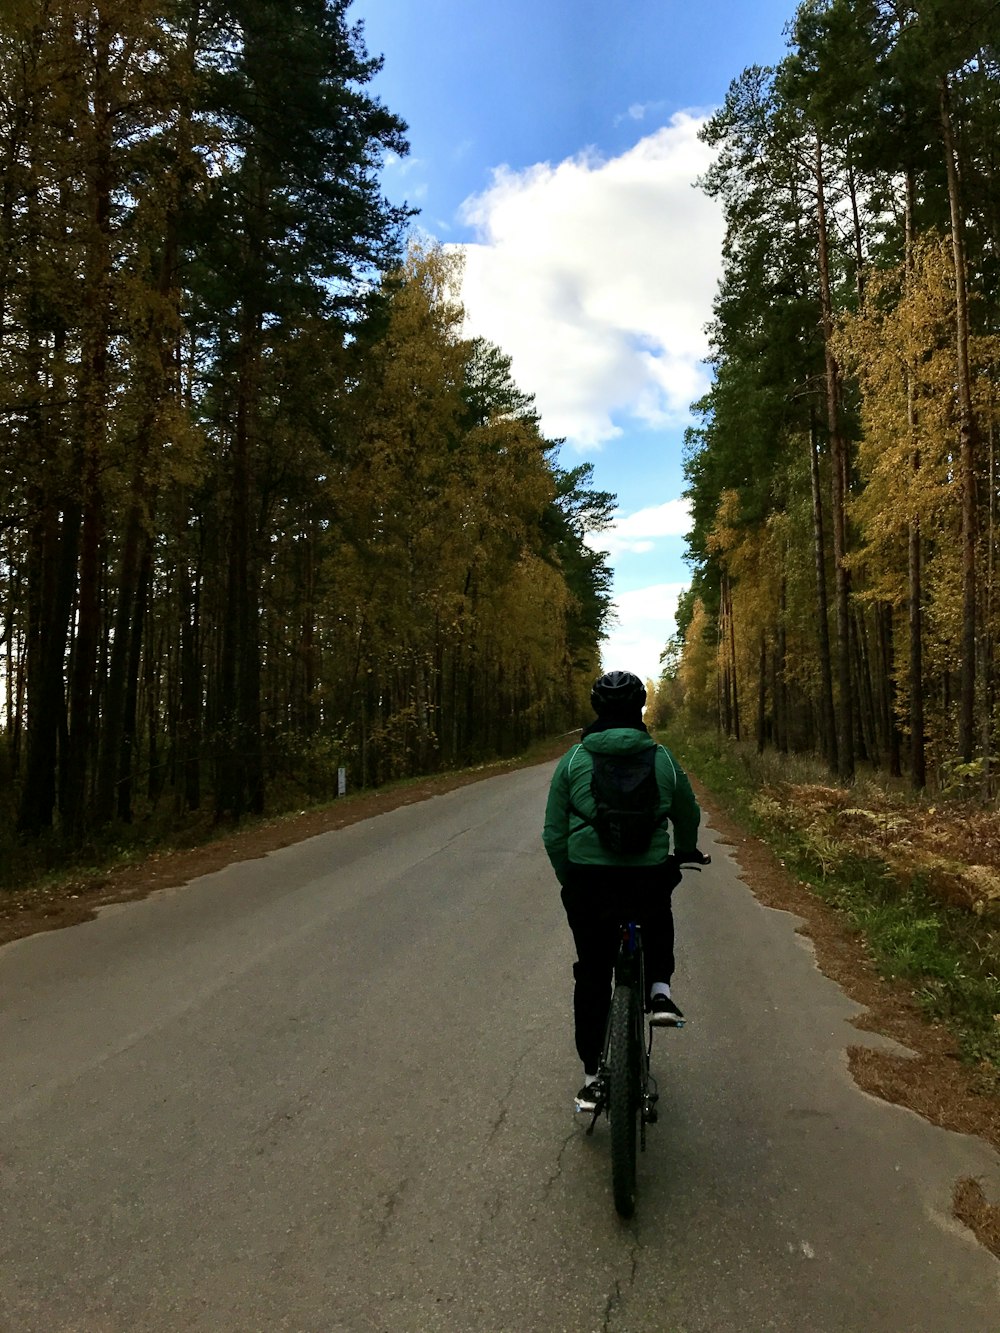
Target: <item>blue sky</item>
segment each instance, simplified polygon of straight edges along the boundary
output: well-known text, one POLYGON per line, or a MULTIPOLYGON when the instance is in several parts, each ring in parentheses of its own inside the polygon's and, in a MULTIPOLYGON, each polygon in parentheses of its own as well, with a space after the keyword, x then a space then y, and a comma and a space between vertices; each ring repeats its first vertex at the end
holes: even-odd
POLYGON ((671 633, 678 592, 685 583, 682 444, 690 402, 707 388, 705 331, 719 273, 722 223, 716 207, 692 183, 710 161, 696 131, 746 65, 775 63, 785 52, 783 28, 794 13, 794 1, 650 0, 516 0, 485 6, 460 0, 354 0, 348 16, 364 21, 368 50, 386 60, 373 91, 409 125, 410 155, 385 164, 385 192, 420 209, 415 226, 444 244, 464 249, 467 330, 496 342, 512 357, 515 381, 536 398, 546 436, 565 438, 560 464, 594 463, 594 485, 619 497, 615 526, 597 540, 614 567, 617 620, 603 651, 605 669, 627 669, 656 678, 659 652, 671 633))

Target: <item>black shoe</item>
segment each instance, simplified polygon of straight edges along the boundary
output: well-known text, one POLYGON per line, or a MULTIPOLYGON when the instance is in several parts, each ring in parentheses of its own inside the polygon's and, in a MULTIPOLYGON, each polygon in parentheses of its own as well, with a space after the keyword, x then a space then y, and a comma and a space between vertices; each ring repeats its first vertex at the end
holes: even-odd
POLYGON ((649 1020, 651 1024, 665 1026, 683 1026, 685 1021, 683 1013, 670 997, 660 994, 653 996, 650 1002, 650 1015, 649 1020))
POLYGON ((596 1079, 582 1087, 575 1099, 575 1110, 579 1112, 595 1114, 603 1108, 605 1100, 605 1091, 602 1079, 596 1079))

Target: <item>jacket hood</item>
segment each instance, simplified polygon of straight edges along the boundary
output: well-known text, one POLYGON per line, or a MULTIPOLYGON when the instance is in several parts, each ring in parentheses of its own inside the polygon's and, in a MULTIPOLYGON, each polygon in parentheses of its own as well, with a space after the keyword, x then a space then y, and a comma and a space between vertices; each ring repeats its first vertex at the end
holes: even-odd
POLYGON ((621 727, 594 732, 583 737, 581 744, 589 753, 612 754, 626 754, 639 753, 656 746, 655 740, 646 732, 631 728, 621 727))
POLYGON ((648 729, 643 721, 642 707, 637 706, 633 708, 600 714, 587 726, 583 729, 582 738, 598 732, 616 729, 631 729, 646 733, 648 729))

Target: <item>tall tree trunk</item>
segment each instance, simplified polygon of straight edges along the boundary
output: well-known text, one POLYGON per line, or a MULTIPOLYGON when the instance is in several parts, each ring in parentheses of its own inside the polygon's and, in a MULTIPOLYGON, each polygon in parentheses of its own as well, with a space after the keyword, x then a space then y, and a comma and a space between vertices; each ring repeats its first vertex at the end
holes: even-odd
MULTIPOLYGON (((144 628, 152 575, 152 539, 144 533, 143 538, 128 638, 128 661, 125 676, 124 701, 121 732, 118 743, 118 760, 116 800, 116 816, 125 823, 132 821, 133 762, 138 731, 138 708, 139 680, 144 628)), ((150 714, 155 718, 156 710, 153 700, 149 700, 150 714)))
POLYGON ((232 454, 232 504, 226 598, 219 683, 221 721, 216 790, 216 813, 239 819, 245 812, 259 808, 262 789, 260 742, 258 617, 259 605, 252 568, 250 426, 256 366, 255 348, 249 330, 245 330, 238 374, 236 418, 232 454))
POLYGON ((729 649, 732 678, 732 695, 733 729, 734 737, 738 742, 741 738, 741 729, 736 650, 735 623, 732 600, 732 590, 731 583, 727 580, 728 613, 727 618, 729 634, 729 649))
MULTIPOLYGON (((30 835, 52 826, 56 807, 59 740, 64 723, 66 652, 75 584, 81 513, 78 493, 68 493, 61 479, 66 468, 61 456, 64 425, 60 412, 43 411, 43 403, 72 399, 66 375, 59 369, 65 358, 66 330, 58 322, 53 334, 44 312, 43 276, 38 272, 39 257, 33 249, 27 256, 25 282, 27 290, 25 344, 27 400, 26 431, 29 458, 35 461, 27 491, 29 529, 26 546, 27 594, 25 677, 27 719, 23 771, 17 823, 19 833, 30 835), (43 343, 52 337, 52 366, 44 364, 43 343)), ((40 204, 36 192, 26 202, 28 230, 41 234, 40 204)), ((61 198, 63 226, 68 198, 61 198)))
POLYGON ((117 786, 120 776, 128 682, 128 667, 131 655, 133 622, 135 617, 140 572, 143 529, 140 509, 134 502, 129 509, 118 577, 118 592, 106 685, 103 702, 100 747, 94 805, 95 824, 105 824, 113 818, 118 804, 117 786))
POLYGON ((779 612, 774 659, 774 685, 773 689, 775 722, 775 745, 779 752, 787 753, 789 747, 788 736, 788 689, 786 681, 786 664, 787 642, 786 620, 787 610, 787 586, 786 579, 783 574, 781 581, 779 612))
POLYGON ((738 742, 741 738, 740 709, 738 695, 735 631, 730 580, 725 572, 722 577, 720 640, 723 664, 725 715, 725 731, 738 742))
POLYGON ((838 751, 833 692, 832 658, 829 628, 829 613, 826 570, 825 526, 823 512, 817 423, 815 408, 810 404, 810 469, 812 489, 814 552, 816 583, 818 650, 820 670, 820 694, 819 709, 822 746, 831 772, 836 773, 838 769, 838 751))
POLYGON ((858 200, 857 183, 853 166, 848 163, 847 174, 848 192, 851 208, 855 271, 855 284, 859 305, 863 299, 865 287, 863 236, 858 200))
POLYGON ((969 357, 969 318, 964 233, 959 176, 948 79, 945 75, 939 84, 940 109, 947 175, 955 281, 955 329, 958 370, 959 430, 959 469, 962 505, 961 526, 962 610, 962 651, 958 748, 963 761, 967 763, 973 758, 976 666, 976 576, 975 559, 977 516, 975 473, 977 446, 969 357))
POLYGON ((178 235, 178 202, 176 197, 167 209, 163 249, 138 352, 141 366, 135 392, 143 407, 130 451, 132 477, 118 581, 118 591, 107 683, 102 706, 102 730, 94 813, 99 824, 111 819, 116 809, 129 811, 125 817, 131 819, 129 796, 114 790, 120 781, 130 787, 130 763, 134 745, 125 735, 128 702, 137 693, 137 682, 128 675, 130 665, 139 666, 133 625, 143 617, 141 585, 145 563, 149 557, 147 535, 156 506, 157 488, 150 478, 149 459, 163 449, 163 419, 166 395, 177 392, 177 340, 180 323, 180 293, 177 283, 178 235))
POLYGON ((831 513, 833 536, 837 633, 838 723, 837 738, 838 760, 837 772, 842 781, 852 781, 854 773, 854 724, 851 673, 850 618, 850 577, 846 562, 846 535, 847 451, 839 420, 840 373, 833 351, 832 341, 834 329, 826 206, 826 185, 822 143, 818 135, 815 147, 815 167, 817 198, 817 232, 819 279, 826 379, 826 401, 831 460, 831 513))
POLYGON ((879 704, 884 750, 888 757, 889 772, 896 778, 901 775, 900 748, 900 737, 895 714, 895 659, 893 607, 886 603, 878 603, 877 620, 879 639, 880 680, 879 685, 879 704))
POLYGON ((319 651, 316 639, 316 552, 318 537, 316 525, 310 522, 303 535, 302 552, 304 567, 302 574, 302 592, 303 604, 298 659, 301 665, 301 704, 293 725, 311 737, 321 723, 316 695, 319 678, 319 651))
POLYGON ((221 706, 221 731, 217 773, 216 814, 240 818, 245 812, 260 813, 263 808, 263 772, 260 703, 260 598, 252 495, 254 483, 251 444, 257 418, 263 320, 258 298, 266 267, 263 231, 270 193, 259 161, 253 167, 255 198, 247 219, 247 270, 258 276, 244 296, 240 320, 236 378, 236 400, 231 461, 231 519, 226 598, 220 670, 221 706))
POLYGON ((75 581, 81 512, 78 503, 67 501, 60 520, 56 498, 50 495, 43 500, 29 551, 28 638, 26 665, 27 687, 27 728, 24 772, 17 826, 21 833, 35 833, 52 825, 57 799, 57 762, 59 738, 65 715, 65 658, 75 581))
POLYGON ((202 682, 200 620, 199 614, 201 581, 200 572, 192 572, 185 558, 178 566, 180 630, 179 730, 184 802, 189 811, 197 810, 201 802, 201 716, 202 682))
MULTIPOLYGON (((908 626, 908 673, 910 744, 909 765, 911 786, 920 791, 926 786, 926 756, 923 663, 923 635, 922 544, 919 514, 912 513, 908 527, 908 579, 907 602, 908 626)), ((917 439, 916 373, 914 365, 907 365, 907 421, 911 442, 911 466, 914 474, 920 473, 921 455, 917 439)), ((905 221, 906 231, 906 266, 907 282, 911 280, 913 271, 914 223, 916 189, 914 171, 907 172, 905 221)))
POLYGON ((986 587, 982 608, 985 630, 983 648, 983 717, 982 740, 983 774, 983 799, 988 800, 993 794, 993 753, 995 744, 996 668, 994 660, 994 607, 996 546, 996 416, 991 410, 987 435, 989 490, 988 514, 986 587))
POLYGON ((757 723, 757 754, 763 754, 766 740, 766 724, 767 712, 766 708, 767 692, 767 652, 765 631, 761 628, 759 650, 759 677, 757 723))
POLYGON ((79 557, 76 633, 72 652, 68 744, 60 790, 60 807, 67 835, 77 843, 83 838, 88 800, 87 775, 93 761, 98 720, 97 665, 101 623, 101 582, 105 517, 102 472, 108 416, 109 348, 111 320, 112 116, 110 85, 111 19, 98 9, 94 32, 92 111, 93 163, 90 196, 91 212, 86 250, 83 308, 78 460, 83 513, 79 557))
POLYGON ((857 712, 859 725, 858 730, 865 757, 877 768, 881 765, 881 753, 878 741, 878 720, 875 702, 875 691, 869 633, 865 617, 861 611, 856 611, 853 620, 853 635, 856 676, 855 696, 858 702, 857 712))

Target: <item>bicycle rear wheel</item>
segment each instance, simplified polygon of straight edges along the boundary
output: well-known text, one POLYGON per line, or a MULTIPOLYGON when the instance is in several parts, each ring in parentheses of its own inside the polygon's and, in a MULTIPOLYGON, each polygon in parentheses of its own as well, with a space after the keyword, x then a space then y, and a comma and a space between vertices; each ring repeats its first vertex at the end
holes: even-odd
POLYGON ((613 994, 610 1014, 608 1059, 609 1075, 608 1111, 610 1123, 613 1191, 615 1206, 621 1216, 628 1218, 634 1213, 636 1190, 637 1126, 641 1108, 639 1082, 641 1024, 636 993, 631 986, 618 984, 613 994))

